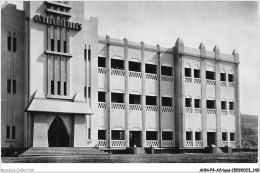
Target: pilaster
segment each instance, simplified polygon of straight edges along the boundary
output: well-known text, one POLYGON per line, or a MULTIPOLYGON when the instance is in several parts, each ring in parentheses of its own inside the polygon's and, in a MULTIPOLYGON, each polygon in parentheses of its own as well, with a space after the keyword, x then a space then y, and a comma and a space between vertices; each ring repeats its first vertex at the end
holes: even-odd
POLYGON ((108 87, 107 94, 107 101, 106 99, 107 104, 108 118, 107 117, 108 123, 107 135, 107 139, 108 145, 106 146, 110 148, 111 134, 111 129, 110 124, 111 124, 110 120, 111 106, 111 85, 110 81, 111 75, 111 64, 110 51, 109 53, 110 47, 110 37, 108 36, 106 36, 106 41, 107 55, 106 59, 107 75, 107 89, 108 87))
POLYGON ((162 133, 162 128, 161 128, 162 126, 161 121, 162 123, 161 118, 162 111, 161 108, 162 108, 161 103, 161 98, 162 100, 161 95, 161 61, 160 57, 161 59, 160 45, 157 45, 157 49, 158 61, 157 69, 158 73, 158 91, 159 89, 158 96, 159 98, 158 99, 159 115, 158 114, 159 118, 159 128, 158 137, 159 147, 161 147, 162 133))
POLYGON ((129 69, 128 64, 129 66, 128 59, 128 41, 125 37, 124 42, 124 53, 125 59, 124 63, 125 69, 125 141, 126 147, 129 147, 129 124, 128 126, 129 118, 129 83, 128 85, 129 81, 129 69))
POLYGON ((142 147, 145 147, 146 145, 146 129, 145 122, 146 108, 146 104, 145 87, 145 59, 144 46, 144 42, 141 42, 141 64, 142 80, 142 94, 141 98, 142 104, 142 147))

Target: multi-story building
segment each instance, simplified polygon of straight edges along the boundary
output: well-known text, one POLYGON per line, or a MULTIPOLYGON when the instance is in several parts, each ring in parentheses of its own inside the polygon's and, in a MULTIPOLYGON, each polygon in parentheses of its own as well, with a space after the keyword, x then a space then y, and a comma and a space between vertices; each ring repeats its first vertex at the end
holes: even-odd
POLYGON ((222 54, 217 46, 211 51, 207 51, 203 43, 197 48, 186 47, 180 38, 176 41, 174 48, 163 48, 158 45, 154 46, 148 44, 131 42, 126 39, 122 40, 113 39, 108 36, 104 37, 98 37, 98 22, 96 18, 85 19, 84 2, 55 2, 51 1, 43 2, 34 2, 24 2, 24 11, 19 10, 13 5, 7 4, 2 7, 2 16, 1 25, 2 31, 1 46, 1 93, 2 97, 1 124, 2 148, 13 146, 18 147, 93 147, 122 148, 135 146, 140 147, 151 147, 204 148, 209 145, 239 147, 240 143, 239 83, 239 56, 235 49, 231 55, 222 54))

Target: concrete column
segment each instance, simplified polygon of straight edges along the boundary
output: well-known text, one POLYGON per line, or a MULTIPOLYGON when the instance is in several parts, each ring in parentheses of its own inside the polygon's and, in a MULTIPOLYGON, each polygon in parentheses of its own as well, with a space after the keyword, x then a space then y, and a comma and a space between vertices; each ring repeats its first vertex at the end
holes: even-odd
POLYGON ((157 69, 158 73, 158 98, 159 96, 158 101, 159 113, 158 117, 159 115, 159 130, 158 135, 159 147, 161 147, 162 133, 162 128, 161 128, 162 126, 161 121, 162 123, 161 118, 162 111, 161 109, 162 105, 161 107, 161 98, 162 100, 161 95, 161 62, 160 57, 161 59, 160 45, 157 45, 157 49, 158 61, 157 69))
POLYGON ((126 147, 129 147, 129 124, 128 126, 129 118, 129 83, 128 85, 129 81, 129 69, 128 64, 129 66, 128 61, 128 41, 125 37, 124 42, 124 53, 125 59, 124 63, 125 69, 125 141, 126 147))
POLYGON ((193 146, 195 146, 195 131, 192 131, 192 136, 193 146))
POLYGON ((107 93, 106 97, 107 95, 107 106, 108 116, 107 120, 108 120, 107 138, 108 145, 106 146, 110 148, 111 134, 110 120, 111 106, 111 85, 110 81, 111 75, 111 61, 109 49, 110 43, 110 37, 108 36, 106 36, 106 40, 107 44, 106 42, 107 52, 106 62, 107 72, 107 86, 108 88, 107 93))
POLYGON ((241 147, 241 125, 240 108, 240 96, 239 75, 239 55, 234 49, 233 53, 234 59, 234 83, 235 101, 234 106, 235 104, 235 116, 236 132, 236 139, 235 139, 237 143, 236 145, 239 147, 241 147))
POLYGON ((216 69, 215 67, 216 81, 215 89, 216 105, 216 146, 221 147, 222 140, 222 136, 221 121, 221 106, 220 89, 220 64, 218 60, 216 60, 215 65, 216 69))
POLYGON ((142 80, 142 94, 141 98, 142 104, 142 147, 145 147, 146 145, 146 129, 145 122, 146 108, 146 104, 145 87, 145 59, 144 46, 144 42, 141 42, 141 64, 142 80))
POLYGON ((200 48, 200 55, 201 59, 200 66, 201 86, 201 106, 202 128, 202 146, 203 148, 207 146, 207 122, 206 105, 206 71, 205 56, 205 47, 203 43, 202 42, 199 48, 200 48))

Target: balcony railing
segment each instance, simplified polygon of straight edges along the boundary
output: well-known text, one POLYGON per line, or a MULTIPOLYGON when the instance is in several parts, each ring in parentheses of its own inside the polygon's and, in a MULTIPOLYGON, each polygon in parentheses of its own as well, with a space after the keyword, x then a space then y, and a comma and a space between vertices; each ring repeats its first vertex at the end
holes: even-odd
POLYGON ((229 82, 228 86, 231 87, 235 88, 234 87, 234 82, 229 82))
POLYGON ((227 115, 227 110, 221 110, 221 115, 227 115))
POLYGON ((158 111, 158 106, 148 105, 146 105, 146 111, 158 111))
POLYGON ((159 141, 157 140, 146 140, 146 147, 152 147, 150 146, 155 147, 159 147, 159 141))
POLYGON ((142 111, 142 105, 136 104, 130 104, 129 106, 129 110, 140 111, 142 111))
POLYGON ((155 74, 146 73, 146 79, 154 80, 158 80, 158 76, 159 75, 155 74))
POLYGON ((195 108, 194 110, 195 114, 201 114, 201 108, 195 108))
POLYGON ((195 147, 202 147, 202 141, 195 141, 195 147))
POLYGON ((214 109, 207 109, 207 114, 216 114, 216 110, 214 109))
POLYGON ((221 81, 220 86, 226 87, 227 85, 226 81, 221 81))
POLYGON ((161 78, 162 81, 169 82, 173 82, 173 76, 168 76, 162 75, 161 78))
POLYGON ((230 141, 230 147, 231 147, 235 148, 236 146, 236 142, 234 141, 230 141))
POLYGON ((193 147, 193 141, 186 141, 186 145, 184 146, 189 147, 193 147))
POLYGON ((235 115, 235 111, 233 110, 229 110, 229 115, 235 115))
POLYGON ((163 106, 162 107, 162 112, 174 112, 174 108, 173 107, 163 106))
POLYGON ((101 74, 107 74, 107 68, 102 67, 98 67, 98 73, 101 74))
POLYGON ((215 85, 216 83, 216 81, 215 80, 211 80, 207 79, 206 81, 206 85, 215 85))
POLYGON ((201 79, 199 78, 194 78, 194 83, 199 84, 201 84, 201 79))
POLYGON ((190 83, 192 83, 192 78, 190 77, 185 77, 185 82, 190 83))
POLYGON ((111 69, 111 75, 121 76, 125 76, 125 70, 115 69, 111 69))
POLYGON ((142 74, 143 73, 139 72, 130 71, 129 73, 129 77, 138 78, 142 78, 142 74))
POLYGON ((162 140, 162 147, 174 147, 175 146, 175 142, 172 140, 162 140))
POLYGON ((192 107, 186 107, 185 110, 186 113, 192 113, 192 107))
POLYGON ((125 140, 111 140, 110 143, 110 147, 125 147, 125 140))
POLYGON ((222 141, 222 142, 221 146, 224 147, 228 146, 228 141, 222 141))
POLYGON ((98 104, 98 108, 105 109, 107 108, 107 103, 105 102, 99 102, 98 104))
POLYGON ((107 140, 98 140, 97 148, 98 147, 107 147, 107 140))
POLYGON ((125 104, 123 103, 112 103, 111 106, 112 109, 125 109, 125 104))

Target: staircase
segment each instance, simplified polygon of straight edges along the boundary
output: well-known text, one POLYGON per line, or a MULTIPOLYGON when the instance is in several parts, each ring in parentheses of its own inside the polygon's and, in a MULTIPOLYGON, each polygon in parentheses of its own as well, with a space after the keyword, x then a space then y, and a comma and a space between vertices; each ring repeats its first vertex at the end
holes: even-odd
POLYGON ((35 147, 29 149, 20 155, 19 157, 26 157, 43 156, 47 156, 45 157, 54 156, 81 156, 98 155, 104 155, 108 154, 96 148, 76 147, 78 148, 70 147, 35 147))

